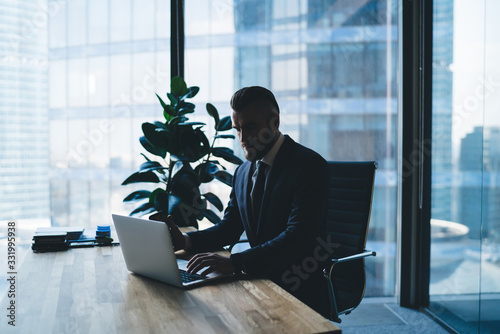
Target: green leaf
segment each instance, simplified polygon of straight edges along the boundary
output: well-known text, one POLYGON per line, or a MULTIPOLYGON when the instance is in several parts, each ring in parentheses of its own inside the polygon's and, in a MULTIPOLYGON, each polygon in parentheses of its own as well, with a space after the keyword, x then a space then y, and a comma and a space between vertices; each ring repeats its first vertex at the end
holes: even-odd
POLYGON ((199 93, 200 88, 196 86, 192 86, 187 89, 187 93, 180 98, 180 100, 183 100, 187 98, 192 98, 197 95, 198 91, 199 93))
POLYGON ((221 170, 220 170, 214 174, 214 177, 221 182, 229 186, 232 186, 232 175, 225 171, 221 170))
POLYGON ((147 161, 151 161, 145 154, 141 153, 140 153, 147 161))
POLYGON ((216 108, 211 103, 207 103, 206 106, 207 111, 209 115, 213 117, 215 121, 215 128, 217 131, 220 121, 219 114, 216 108))
POLYGON ((167 109, 164 109, 163 113, 164 117, 167 122, 175 115, 175 110, 169 105, 167 109))
POLYGON ((170 150, 172 143, 171 136, 171 132, 169 128, 165 129, 165 127, 158 127, 157 125, 146 122, 142 124, 142 128, 144 135, 149 142, 154 146, 157 152, 161 153, 162 158, 165 158, 166 152, 170 150))
POLYGON ((156 147, 147 140, 145 136, 143 136, 139 138, 139 140, 142 146, 149 152, 154 155, 164 158, 166 157, 166 150, 162 149, 156 147))
POLYGON ((170 101, 172 105, 177 105, 179 101, 177 99, 173 94, 169 93, 167 93, 167 96, 170 101))
POLYGON ((151 203, 147 202, 141 205, 130 213, 129 215, 131 216, 140 215, 140 214, 144 215, 152 212, 156 210, 155 209, 153 205, 151 203))
POLYGON ((224 147, 215 147, 213 148, 212 149, 212 154, 234 164, 240 165, 244 162, 241 159, 234 155, 233 151, 231 149, 224 147))
POLYGON ((158 194, 162 193, 166 193, 166 191, 162 188, 157 188, 150 194, 149 201, 151 203, 155 203, 155 199, 158 195, 158 194))
POLYGON ((194 162, 199 160, 210 152, 210 145, 206 136, 203 131, 198 128, 194 129, 188 125, 184 126, 176 126, 176 138, 177 140, 175 148, 169 151, 180 160, 194 162))
POLYGON ((171 93, 177 96, 181 96, 186 94, 187 92, 187 86, 183 78, 177 76, 171 79, 171 93))
POLYGON ((200 182, 204 183, 208 183, 210 182, 215 178, 207 172, 205 171, 204 173, 204 165, 206 164, 198 164, 200 165, 196 166, 195 171, 197 174, 200 180, 200 182))
POLYGON ((147 172, 136 172, 129 176, 126 180, 122 182, 122 185, 128 185, 126 184, 145 182, 156 183, 160 182, 160 180, 155 172, 149 171, 147 172))
POLYGON ((220 122, 217 128, 215 129, 218 131, 226 131, 231 129, 232 127, 232 123, 231 118, 230 116, 226 116, 220 120, 220 122))
POLYGON ((171 188, 173 194, 179 197, 182 201, 191 205, 197 203, 201 199, 201 195, 199 189, 200 182, 197 176, 194 171, 188 163, 184 161, 184 166, 173 175, 172 180, 172 184, 171 188))
POLYGON ((216 207, 219 211, 223 211, 223 204, 221 200, 214 194, 210 192, 207 193, 202 195, 208 200, 208 201, 216 207))
POLYGON ((160 192, 156 197, 154 202, 154 206, 157 211, 164 211, 168 213, 169 215, 173 210, 173 209, 181 203, 179 198, 178 197, 173 195, 169 195, 165 192, 160 192))
POLYGON ((217 135, 213 137, 215 138, 219 138, 223 139, 226 138, 235 139, 235 136, 233 135, 217 135))
POLYGON ((192 206, 182 202, 173 207, 169 213, 173 216, 174 221, 177 226, 194 226, 196 229, 198 226, 196 218, 200 214, 200 210, 197 209, 192 206))
POLYGON ((184 122, 188 120, 188 118, 184 116, 175 116, 177 117, 173 117, 169 122, 168 121, 169 125, 173 125, 184 122))
POLYGON ((172 171, 172 177, 183 168, 190 169, 191 167, 192 166, 188 163, 187 162, 178 160, 178 161, 173 162, 172 171))
POLYGON ((226 167, 219 162, 221 161, 215 160, 209 160, 209 162, 214 164, 223 169, 224 170, 226 170, 226 167))
POLYGON ((146 190, 138 190, 140 191, 135 191, 130 194, 123 199, 123 202, 131 202, 136 201, 142 199, 148 198, 150 196, 151 192, 146 190))
POLYGON ((140 165, 139 170, 142 172, 150 171, 154 170, 158 170, 167 169, 167 167, 165 167, 158 162, 156 161, 148 161, 140 165))
POLYGON ((162 128, 163 129, 168 130, 168 126, 165 123, 157 121, 155 121, 152 123, 158 127, 158 128, 162 128))
POLYGON ((213 180, 214 176, 213 176, 219 169, 216 165, 210 162, 204 162, 200 164, 194 169, 195 173, 198 175, 199 180, 203 183, 207 183, 213 180))
POLYGON ((180 109, 178 114, 180 115, 184 115, 189 113, 193 113, 194 111, 194 110, 186 108, 182 108, 180 109))
POLYGON ((199 125, 203 126, 207 124, 203 123, 204 122, 182 122, 184 123, 180 123, 177 125, 183 126, 188 125, 192 126, 199 125))
POLYGON ((214 211, 207 209, 206 209, 202 211, 203 214, 208 220, 214 224, 218 224, 221 220, 221 219, 214 211))
POLYGON ((159 100, 161 105, 165 111, 166 110, 167 110, 169 106, 169 105, 166 104, 156 92, 155 94, 159 100))
POLYGON ((183 115, 189 113, 193 113, 195 110, 195 105, 191 103, 187 102, 180 102, 180 103, 176 105, 177 113, 179 115, 183 115))
MULTIPOLYGON (((151 197, 149 201, 149 202, 153 204, 155 209, 159 212, 163 211, 167 212, 169 204, 169 197, 167 193, 162 189, 160 189, 164 191, 161 191, 157 192, 153 199, 151 197)), ((155 191, 158 190, 157 188, 155 191)))

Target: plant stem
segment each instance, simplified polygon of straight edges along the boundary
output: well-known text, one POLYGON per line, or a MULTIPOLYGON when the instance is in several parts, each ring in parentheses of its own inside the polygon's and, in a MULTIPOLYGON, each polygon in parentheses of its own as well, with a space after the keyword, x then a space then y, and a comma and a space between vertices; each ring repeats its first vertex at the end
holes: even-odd
MULTIPOLYGON (((203 175, 207 172, 206 171, 208 164, 211 153, 216 140, 216 137, 218 133, 218 131, 217 130, 214 136, 213 141, 208 154, 205 162, 206 162, 202 172, 202 176, 203 175)), ((200 177, 201 179, 201 175, 199 175, 200 177)))

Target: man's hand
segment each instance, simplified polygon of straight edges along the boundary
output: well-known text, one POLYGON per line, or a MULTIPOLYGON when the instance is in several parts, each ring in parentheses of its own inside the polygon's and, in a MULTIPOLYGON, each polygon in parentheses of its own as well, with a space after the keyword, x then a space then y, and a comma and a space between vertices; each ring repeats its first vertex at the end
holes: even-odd
POLYGON ((193 256, 187 265, 187 271, 190 273, 199 273, 202 275, 206 275, 215 271, 224 274, 229 274, 234 273, 235 269, 229 257, 224 256, 213 253, 200 253, 193 256), (200 271, 205 268, 206 270, 200 271))
POLYGON ((158 221, 165 222, 169 229, 172 241, 174 247, 174 251, 180 250, 185 248, 185 239, 182 233, 179 229, 175 224, 171 215, 166 216, 163 212, 159 212, 154 214, 149 217, 149 220, 153 220, 158 221))

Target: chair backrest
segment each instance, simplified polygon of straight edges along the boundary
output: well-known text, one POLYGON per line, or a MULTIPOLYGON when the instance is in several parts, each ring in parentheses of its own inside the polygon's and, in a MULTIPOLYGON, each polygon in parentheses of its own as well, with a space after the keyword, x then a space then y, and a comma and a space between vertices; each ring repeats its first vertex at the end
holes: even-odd
MULTIPOLYGON (((334 259, 364 252, 370 215, 374 183, 375 170, 377 166, 377 162, 371 161, 369 162, 328 162, 330 182, 328 195, 327 234, 331 241, 339 245, 333 255, 334 259)), ((332 282, 334 290, 338 314, 342 313, 359 305, 364 294, 366 278, 364 264, 364 259, 335 264, 332 274, 332 282)))

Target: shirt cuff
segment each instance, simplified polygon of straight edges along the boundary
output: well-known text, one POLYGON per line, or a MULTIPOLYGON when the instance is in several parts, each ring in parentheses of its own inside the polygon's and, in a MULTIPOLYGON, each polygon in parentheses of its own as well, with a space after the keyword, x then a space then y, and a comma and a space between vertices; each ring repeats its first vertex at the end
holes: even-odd
POLYGON ((244 267, 242 262, 241 255, 237 253, 230 255, 230 260, 232 264, 235 269, 234 273, 237 274, 244 272, 244 267))

